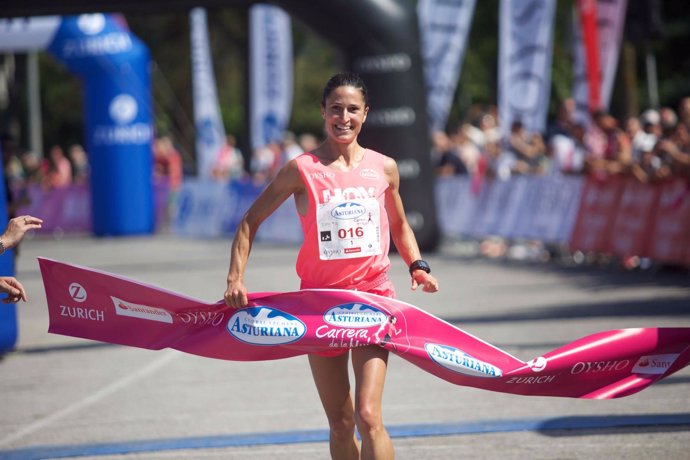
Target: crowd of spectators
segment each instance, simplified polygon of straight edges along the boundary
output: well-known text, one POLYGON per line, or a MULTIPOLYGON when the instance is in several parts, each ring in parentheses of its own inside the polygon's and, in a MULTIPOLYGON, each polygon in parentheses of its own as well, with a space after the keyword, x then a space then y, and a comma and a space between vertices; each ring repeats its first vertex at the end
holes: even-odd
POLYGON ((51 146, 47 154, 43 156, 29 150, 18 153, 11 142, 7 138, 3 144, 3 167, 8 187, 14 190, 22 189, 28 186, 39 186, 45 190, 65 188, 73 184, 84 184, 88 180, 89 170, 88 158, 84 149, 81 145, 75 144, 70 146, 66 153, 62 147, 58 145, 51 146))
POLYGON ((470 122, 460 123, 450 127, 447 132, 434 132, 433 137, 432 159, 440 176, 464 174, 488 176, 506 179, 514 175, 533 174, 590 174, 603 179, 612 176, 632 176, 645 183, 651 183, 677 176, 690 178, 690 96, 680 102, 677 111, 670 107, 646 110, 638 116, 631 116, 622 121, 603 111, 592 113, 589 121, 577 121, 575 102, 567 98, 561 105, 555 119, 544 133, 527 131, 520 120, 513 121, 507 135, 501 136, 496 107, 470 111, 470 122))

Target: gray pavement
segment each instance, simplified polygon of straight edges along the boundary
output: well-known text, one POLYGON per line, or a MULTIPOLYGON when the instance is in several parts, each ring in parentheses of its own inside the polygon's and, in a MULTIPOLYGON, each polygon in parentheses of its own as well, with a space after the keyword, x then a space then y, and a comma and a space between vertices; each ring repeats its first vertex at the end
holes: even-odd
MULTIPOLYGON (((197 459, 327 459, 326 424, 304 357, 272 362, 242 363, 205 359, 171 350, 151 351, 104 344, 50 334, 44 294, 36 257, 41 256, 121 274, 211 302, 220 299, 225 287, 229 245, 228 240, 189 240, 163 234, 152 237, 110 238, 73 237, 29 239, 22 245, 17 264, 17 276, 28 290, 30 302, 18 306, 20 338, 17 349, 0 360, 0 458, 197 459)), ((394 437, 397 459, 531 459, 690 458, 690 368, 631 397, 608 401, 513 396, 454 386, 392 356, 384 401, 384 419, 394 437)), ((394 255, 392 275, 400 297, 525 360, 594 332, 625 327, 690 326, 690 279, 686 273, 625 272, 615 269, 567 267, 561 264, 503 262, 465 256, 452 244, 428 258, 443 288, 437 295, 410 292, 405 267, 394 255)), ((256 244, 247 273, 247 285, 254 291, 292 291, 299 285, 293 270, 296 247, 256 244)))

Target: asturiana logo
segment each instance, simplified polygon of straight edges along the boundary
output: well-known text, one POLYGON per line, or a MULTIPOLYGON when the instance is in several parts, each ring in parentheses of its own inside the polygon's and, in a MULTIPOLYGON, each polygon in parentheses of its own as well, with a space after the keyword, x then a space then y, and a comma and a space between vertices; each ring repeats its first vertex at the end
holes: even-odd
POLYGON ((348 303, 332 307, 324 313, 324 321, 329 324, 335 326, 353 328, 365 328, 373 326, 378 326, 387 322, 387 315, 380 310, 370 305, 359 303, 348 303))
POLYGON ((432 360, 441 366, 451 371, 470 376, 477 377, 482 377, 497 378, 502 376, 502 371, 497 367, 479 360, 460 350, 450 346, 431 343, 425 343, 425 349, 432 360))
POLYGON ((229 320, 227 324, 227 330, 234 337, 241 341, 255 345, 276 345, 292 343, 303 337, 306 332, 306 326, 302 321, 295 317, 279 310, 263 306, 259 306, 237 311, 229 320))
POLYGON ((364 206, 358 203, 352 202, 346 202, 348 203, 343 203, 335 207, 331 212, 331 214, 334 218, 343 220, 344 219, 355 219, 365 214, 366 210, 364 206))

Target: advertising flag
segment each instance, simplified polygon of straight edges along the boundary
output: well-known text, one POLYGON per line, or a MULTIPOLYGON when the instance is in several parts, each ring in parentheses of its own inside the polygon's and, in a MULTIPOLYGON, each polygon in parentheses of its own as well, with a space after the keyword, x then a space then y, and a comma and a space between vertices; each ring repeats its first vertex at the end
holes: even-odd
POLYGON ((451 105, 459 78, 475 6, 477 0, 421 0, 418 4, 418 12, 421 44, 427 90, 427 105, 431 127, 435 131, 444 130, 451 105))
POLYGON ((253 150, 269 143, 281 140, 289 122, 292 108, 293 84, 291 21, 288 14, 278 7, 258 3, 250 8, 250 121, 251 143, 253 150))
POLYGON ((498 102, 502 131, 506 136, 513 121, 521 121, 526 130, 543 132, 545 128, 550 94, 554 20, 556 2, 548 0, 501 0, 499 16, 499 94, 498 102))
POLYGON ((196 133, 196 140, 197 176, 201 179, 211 179, 213 167, 220 152, 225 142, 225 132, 218 100, 209 43, 206 10, 198 7, 193 9, 190 13, 191 46, 193 91, 193 102, 196 133))

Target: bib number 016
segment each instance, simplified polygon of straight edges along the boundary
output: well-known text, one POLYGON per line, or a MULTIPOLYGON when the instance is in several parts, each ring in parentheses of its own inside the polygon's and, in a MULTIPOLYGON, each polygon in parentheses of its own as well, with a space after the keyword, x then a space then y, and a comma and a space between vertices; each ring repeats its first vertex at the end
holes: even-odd
POLYGON ((359 238, 363 237, 364 233, 364 229, 361 227, 357 227, 353 228, 351 227, 346 229, 342 228, 338 230, 338 237, 341 239, 346 239, 359 238))

